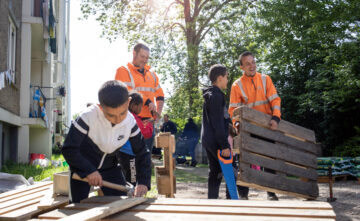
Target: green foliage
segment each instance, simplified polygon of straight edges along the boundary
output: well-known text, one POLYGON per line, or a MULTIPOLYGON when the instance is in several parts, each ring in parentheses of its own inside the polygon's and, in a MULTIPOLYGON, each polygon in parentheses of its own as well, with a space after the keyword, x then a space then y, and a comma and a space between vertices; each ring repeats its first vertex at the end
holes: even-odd
POLYGON ((267 50, 263 57, 266 64, 277 87, 279 95, 282 99, 282 118, 305 127, 315 130, 318 141, 323 144, 325 155, 332 155, 335 149, 343 147, 356 148, 353 137, 357 134, 354 126, 360 124, 359 83, 360 78, 359 27, 360 16, 359 15, 360 5, 358 1, 277 1, 262 1, 258 2, 259 7, 256 16, 258 22, 256 28, 259 32, 257 40, 267 50))

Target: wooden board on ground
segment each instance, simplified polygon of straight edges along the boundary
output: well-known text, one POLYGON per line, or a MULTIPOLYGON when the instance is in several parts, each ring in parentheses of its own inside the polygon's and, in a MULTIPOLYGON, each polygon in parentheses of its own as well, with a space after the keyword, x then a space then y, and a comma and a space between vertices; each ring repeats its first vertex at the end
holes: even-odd
POLYGON ((0 220, 24 220, 29 219, 49 210, 68 204, 68 198, 60 196, 53 199, 50 205, 48 204, 46 208, 38 208, 40 201, 48 194, 52 194, 52 182, 43 182, 17 190, 6 192, 0 195, 0 220))
POLYGON ((315 142, 315 135, 313 131, 307 129, 283 120, 279 124, 277 130, 270 130, 268 123, 270 122, 271 116, 247 107, 241 107, 234 110, 234 117, 240 121, 239 131, 239 135, 234 138, 234 146, 235 152, 239 153, 240 166, 237 184, 240 185, 283 194, 310 199, 314 199, 318 197, 317 174, 317 155, 319 152, 319 146, 315 142), (260 170, 256 169, 260 166, 260 170))
MULTIPOLYGON (((304 201, 281 201, 275 202, 271 201, 247 201, 225 200, 189 199, 182 199, 163 198, 159 199, 151 199, 138 205, 112 215, 101 218, 101 220, 117 221, 150 220, 156 221, 191 220, 217 221, 220 220, 224 221, 231 220, 264 220, 273 221, 277 220, 282 221, 319 220, 326 221, 335 220, 336 216, 330 204, 326 202, 304 201)), ((118 200, 114 197, 106 197, 103 201, 100 196, 92 200, 90 198, 87 203, 74 204, 38 216, 39 220, 49 219, 50 220, 64 219, 73 220, 87 220, 99 211, 103 211, 110 204, 117 205, 124 203, 126 200, 122 199, 118 200), (78 219, 74 219, 83 210, 82 214, 87 214, 86 216, 78 219), (99 202, 110 202, 113 200, 117 201, 107 204, 99 204, 99 202), (89 211, 98 211, 93 213, 89 211), (88 203, 89 202, 98 202, 96 203, 88 203)))

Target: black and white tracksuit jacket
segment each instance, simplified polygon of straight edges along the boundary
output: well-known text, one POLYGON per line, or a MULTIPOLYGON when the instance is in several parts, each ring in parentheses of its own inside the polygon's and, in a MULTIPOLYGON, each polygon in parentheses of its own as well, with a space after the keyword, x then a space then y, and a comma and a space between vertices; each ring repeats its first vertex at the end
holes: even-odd
POLYGON ((96 105, 92 105, 85 110, 72 124, 63 146, 62 153, 70 166, 71 171, 76 173, 83 178, 97 170, 102 171, 116 167, 118 163, 117 158, 118 151, 129 139, 136 159, 136 174, 138 184, 146 185, 150 190, 151 171, 150 154, 145 145, 144 140, 134 118, 130 112, 127 113, 127 117, 120 123, 113 126, 105 117, 100 107, 96 105))

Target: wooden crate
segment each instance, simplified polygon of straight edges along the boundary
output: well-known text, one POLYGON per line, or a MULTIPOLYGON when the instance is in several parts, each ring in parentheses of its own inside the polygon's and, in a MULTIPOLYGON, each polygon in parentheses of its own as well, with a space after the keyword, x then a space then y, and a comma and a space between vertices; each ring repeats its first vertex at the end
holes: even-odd
POLYGON ((234 115, 240 122, 240 134, 234 138, 234 150, 240 154, 240 169, 237 184, 263 190, 310 199, 314 199, 318 197, 317 174, 316 170, 317 166, 317 156, 320 148, 315 142, 315 135, 313 131, 304 128, 283 120, 278 124, 278 128, 275 132, 269 128, 270 116, 256 110, 245 107, 241 107, 234 111, 234 115), (251 165, 256 165, 276 171, 276 174, 269 173, 262 170, 251 169, 251 165))
POLYGON ((43 182, 16 190, 11 191, 0 194, 0 220, 26 220, 35 217, 39 214, 46 212, 54 208, 59 207, 68 203, 68 197, 59 196, 54 198, 50 207, 45 208, 38 208, 41 201, 46 195, 52 195, 52 182, 43 182))
MULTIPOLYGON (((182 199, 162 198, 160 199, 149 199, 145 202, 109 216, 103 217, 98 220, 119 221, 140 221, 149 220, 154 221, 193 220, 216 221, 220 220, 225 221, 233 220, 274 221, 310 221, 315 220, 330 221, 334 221, 336 216, 330 204, 326 202, 310 202, 288 201, 268 202, 270 201, 245 201, 223 200, 191 199, 182 199)), ((59 219, 76 220, 74 216, 80 213, 87 214, 86 220, 94 220, 92 216, 94 210, 107 209, 109 204, 116 202, 122 204, 118 197, 94 197, 82 201, 81 203, 68 205, 63 208, 54 210, 39 216, 37 221, 44 220, 55 220, 59 219)))

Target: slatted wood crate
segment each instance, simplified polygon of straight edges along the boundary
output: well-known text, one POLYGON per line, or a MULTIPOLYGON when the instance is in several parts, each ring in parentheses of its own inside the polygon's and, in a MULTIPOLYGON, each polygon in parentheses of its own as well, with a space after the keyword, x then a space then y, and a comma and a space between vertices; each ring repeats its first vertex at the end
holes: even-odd
POLYGON ((26 220, 36 216, 42 213, 61 206, 68 204, 68 197, 59 196, 54 198, 51 205, 45 208, 39 208, 40 203, 43 198, 47 195, 53 193, 52 187, 54 182, 42 182, 37 184, 16 190, 10 191, 0 194, 0 220, 26 220))
POLYGON ((245 107, 240 107, 234 111, 234 117, 240 121, 240 126, 239 128, 240 134, 234 138, 234 151, 240 153, 240 169, 237 182, 238 185, 246 186, 262 190, 270 191, 310 199, 318 198, 317 174, 316 170, 317 166, 317 155, 319 151, 319 147, 315 142, 315 135, 313 131, 299 126, 283 120, 280 122, 276 131, 270 129, 269 124, 271 117, 261 112, 245 107), (276 171, 276 175, 264 171, 251 168, 251 165, 256 165, 276 171))
MULTIPOLYGON (((220 220, 225 221, 232 220, 275 221, 308 221, 317 220, 326 221, 335 220, 336 216, 330 204, 326 202, 310 202, 288 201, 271 202, 267 201, 245 201, 223 200, 191 199, 182 199, 162 198, 160 199, 149 199, 145 202, 109 216, 103 217, 97 220, 120 221, 142 221, 147 220, 156 221, 193 220, 216 221, 220 220)), ((81 212, 86 215, 82 220, 94 220, 94 211, 99 211, 99 207, 105 210, 109 208, 109 203, 115 203, 123 205, 119 197, 94 197, 84 200, 78 204, 71 204, 62 208, 41 215, 35 220, 39 221, 50 220, 80 220, 75 218, 81 212)))

